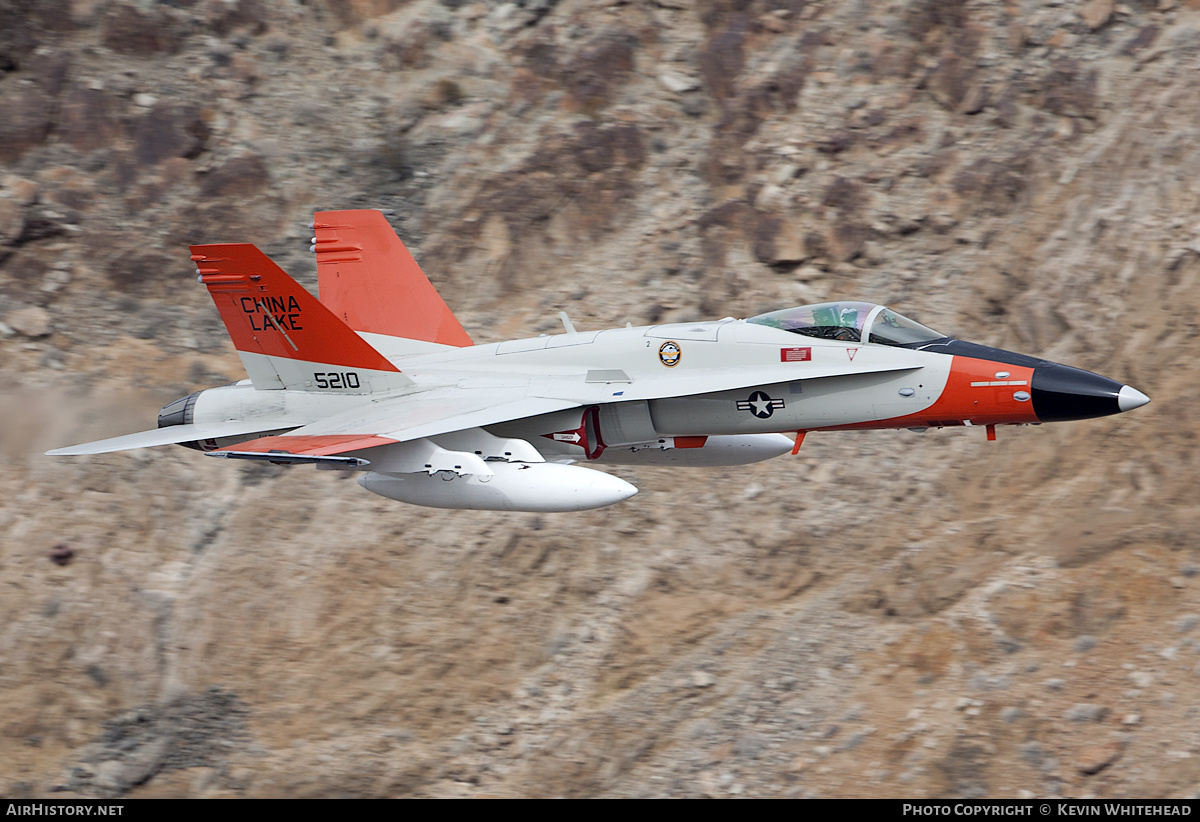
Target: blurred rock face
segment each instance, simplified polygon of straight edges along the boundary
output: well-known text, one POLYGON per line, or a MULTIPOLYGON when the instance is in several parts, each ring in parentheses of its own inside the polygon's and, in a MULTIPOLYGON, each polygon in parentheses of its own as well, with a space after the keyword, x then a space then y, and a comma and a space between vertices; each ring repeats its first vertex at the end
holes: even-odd
POLYGON ((814 2, 777 0, 654 3, 196 0, 166 4, 0 0, 0 433, 4 593, 0 600, 0 794, 42 796, 55 788, 90 796, 1068 796, 1191 795, 1200 779, 1195 698, 1200 666, 1200 593, 1195 471, 1200 162, 1200 11, 1195 3, 814 2), (252 241, 312 287, 306 225, 315 209, 382 208, 474 338, 482 343, 554 330, 564 308, 579 328, 728 316, 847 296, 887 303, 946 333, 1099 371, 1142 388, 1154 404, 1119 418, 1000 431, 999 443, 968 431, 812 435, 798 456, 740 469, 619 471, 643 492, 614 509, 547 517, 424 510, 377 499, 333 475, 300 468, 214 465, 181 448, 67 461, 39 456, 48 447, 147 428, 161 404, 196 389, 242 377, 239 363, 185 256, 187 243, 252 241))

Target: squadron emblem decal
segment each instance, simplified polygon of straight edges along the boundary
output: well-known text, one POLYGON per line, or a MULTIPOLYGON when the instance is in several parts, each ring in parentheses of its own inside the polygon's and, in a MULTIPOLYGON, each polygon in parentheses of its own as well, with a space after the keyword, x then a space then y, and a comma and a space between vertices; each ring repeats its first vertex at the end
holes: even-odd
POLYGON ((677 342, 671 341, 667 341, 661 345, 658 351, 658 355, 661 363, 665 366, 670 367, 675 367, 679 362, 681 358, 681 349, 677 342))
POLYGON ((764 392, 760 391, 754 391, 747 400, 741 400, 736 402, 737 411, 749 411, 756 417, 765 419, 772 416, 776 408, 785 408, 785 401, 781 399, 774 399, 764 392))

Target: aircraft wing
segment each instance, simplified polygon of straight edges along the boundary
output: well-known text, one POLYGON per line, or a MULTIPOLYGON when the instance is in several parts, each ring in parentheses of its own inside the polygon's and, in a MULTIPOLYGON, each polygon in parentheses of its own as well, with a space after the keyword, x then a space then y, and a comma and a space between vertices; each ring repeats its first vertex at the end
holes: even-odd
POLYGON ((209 439, 216 439, 267 431, 276 431, 296 427, 296 422, 258 419, 253 419, 207 423, 174 425, 53 450, 45 453, 50 456, 90 455, 209 439))
POLYGON ((226 451, 240 454, 282 452, 295 455, 330 456, 388 444, 415 440, 576 407, 579 403, 568 400, 514 395, 513 391, 499 392, 494 389, 469 389, 446 387, 384 400, 323 419, 282 435, 262 438, 210 452, 216 456, 226 451))
POLYGON ((777 368, 747 369, 686 376, 668 376, 621 381, 619 370, 545 378, 534 377, 501 379, 482 375, 461 374, 454 384, 385 399, 320 420, 281 435, 266 437, 210 452, 211 456, 267 454, 307 455, 316 458, 326 458, 383 445, 411 441, 592 404, 693 395, 766 384, 827 377, 913 369, 909 365, 861 367, 831 365, 805 368, 789 374, 777 368))

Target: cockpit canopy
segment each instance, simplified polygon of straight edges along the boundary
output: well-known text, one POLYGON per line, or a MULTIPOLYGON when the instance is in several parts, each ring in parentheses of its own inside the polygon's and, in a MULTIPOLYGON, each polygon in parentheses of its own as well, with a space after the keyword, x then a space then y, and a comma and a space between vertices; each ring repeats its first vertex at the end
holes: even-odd
POLYGON ((855 301, 842 301, 801 306, 768 313, 749 318, 747 322, 759 324, 811 337, 845 341, 877 343, 886 345, 910 347, 946 338, 945 334, 932 330, 881 305, 855 301))

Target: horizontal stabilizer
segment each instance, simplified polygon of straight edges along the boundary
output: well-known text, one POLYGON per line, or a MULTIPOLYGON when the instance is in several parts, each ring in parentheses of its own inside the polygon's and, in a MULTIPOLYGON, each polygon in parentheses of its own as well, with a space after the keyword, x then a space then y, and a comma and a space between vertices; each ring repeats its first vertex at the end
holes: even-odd
POLYGON ((206 456, 269 462, 275 464, 314 464, 320 466, 336 466, 361 467, 370 464, 369 460, 345 456, 323 456, 299 455, 281 452, 264 452, 228 451, 209 451, 206 456))
POLYGON ((52 450, 45 453, 50 456, 64 456, 91 455, 180 443, 223 438, 268 431, 277 431, 296 427, 296 423, 276 420, 251 419, 246 420, 175 425, 52 450))

